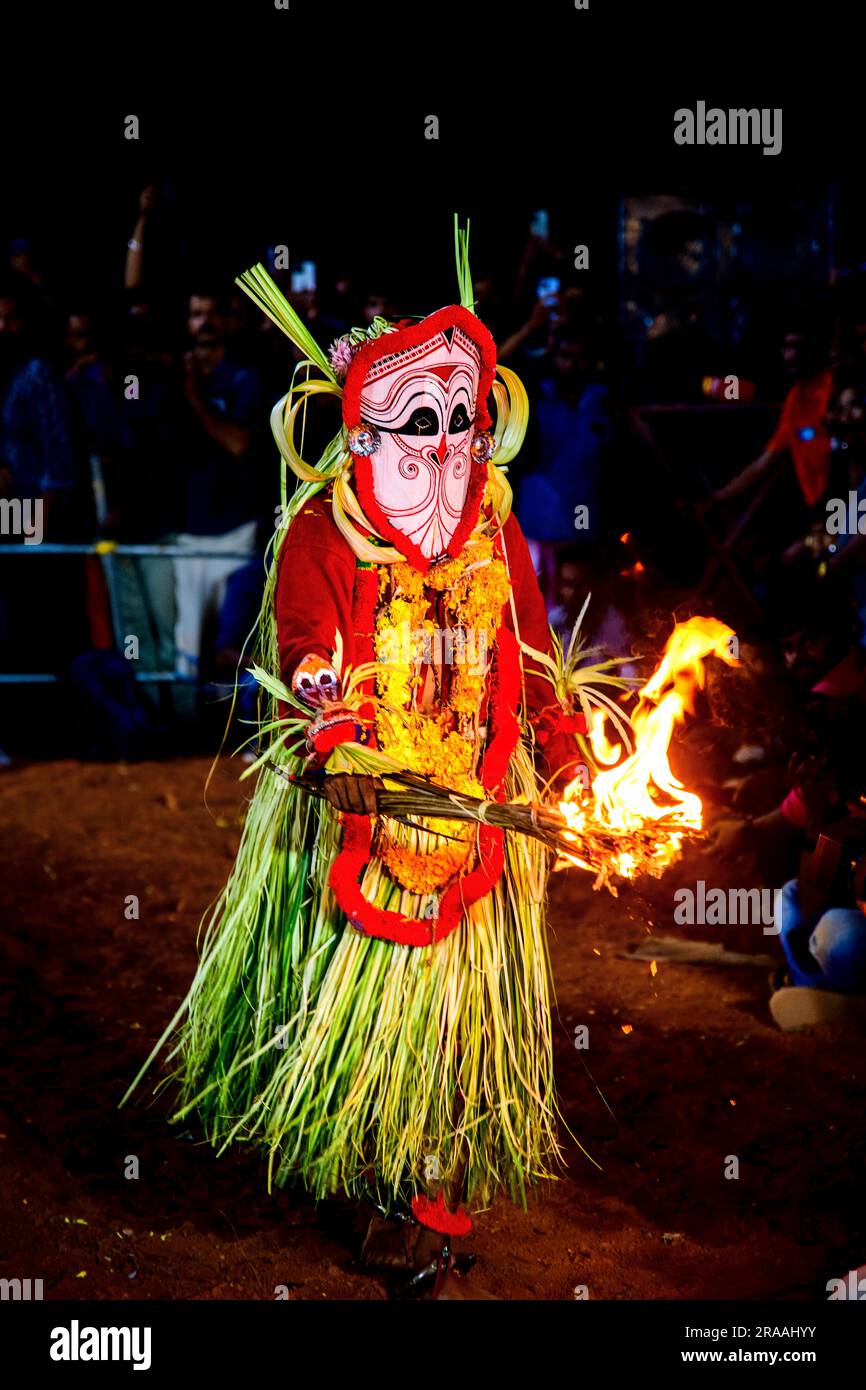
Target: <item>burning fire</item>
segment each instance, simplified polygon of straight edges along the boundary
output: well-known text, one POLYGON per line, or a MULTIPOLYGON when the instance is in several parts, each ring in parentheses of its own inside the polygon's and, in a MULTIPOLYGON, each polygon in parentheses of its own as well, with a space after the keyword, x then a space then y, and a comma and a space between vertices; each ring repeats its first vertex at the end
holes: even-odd
POLYGON ((580 843, 609 838, 615 846, 606 857, 611 867, 598 876, 596 888, 607 880, 608 874, 629 879, 640 873, 658 875, 678 857, 686 835, 702 829, 702 803, 671 772, 667 755, 674 729, 693 709, 693 692, 705 684, 704 659, 713 654, 731 665, 737 664, 731 653, 732 630, 714 618, 696 617, 675 626, 656 671, 639 693, 637 706, 631 717, 635 743, 634 751, 620 763, 621 745, 610 743, 604 731, 604 712, 596 710, 588 736, 596 761, 604 766, 588 790, 578 777, 566 787, 559 809, 568 824, 567 838, 575 840, 577 853, 563 856, 557 866, 593 867, 580 857, 580 843))

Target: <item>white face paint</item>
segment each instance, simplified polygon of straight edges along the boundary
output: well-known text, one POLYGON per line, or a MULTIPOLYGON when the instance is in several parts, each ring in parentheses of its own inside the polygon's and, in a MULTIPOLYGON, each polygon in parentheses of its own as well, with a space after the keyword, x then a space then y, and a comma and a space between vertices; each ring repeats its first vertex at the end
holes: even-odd
POLYGON ((471 470, 470 448, 474 433, 473 421, 481 369, 480 350, 459 327, 445 329, 420 345, 395 352, 376 361, 366 375, 360 398, 361 421, 375 426, 381 436, 381 447, 371 456, 373 491, 378 505, 394 529, 411 539, 428 560, 444 553, 462 516, 471 470))

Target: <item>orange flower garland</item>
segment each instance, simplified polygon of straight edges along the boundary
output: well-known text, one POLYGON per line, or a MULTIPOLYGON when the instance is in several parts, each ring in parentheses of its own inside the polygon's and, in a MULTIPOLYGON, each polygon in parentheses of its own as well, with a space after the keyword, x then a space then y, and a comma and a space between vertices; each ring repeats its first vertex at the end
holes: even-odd
MULTIPOLYGON (((476 774, 480 739, 478 720, 490 661, 503 609, 511 590, 506 565, 495 555, 493 541, 484 535, 470 541, 459 556, 432 567, 424 574, 402 562, 379 570, 380 606, 376 623, 376 690, 379 700, 376 716, 377 745, 409 770, 428 776, 435 782, 479 797, 485 794, 476 774), (451 669, 451 679, 438 714, 425 714, 414 705, 421 682, 420 665, 428 659, 436 628, 428 613, 437 594, 443 594, 445 615, 458 657, 451 669)), ((439 844, 422 854, 407 842, 414 833, 395 823, 380 835, 377 851, 396 882, 416 893, 429 893, 444 885, 467 867, 476 841, 474 828, 463 822, 434 822, 428 828, 439 844)))

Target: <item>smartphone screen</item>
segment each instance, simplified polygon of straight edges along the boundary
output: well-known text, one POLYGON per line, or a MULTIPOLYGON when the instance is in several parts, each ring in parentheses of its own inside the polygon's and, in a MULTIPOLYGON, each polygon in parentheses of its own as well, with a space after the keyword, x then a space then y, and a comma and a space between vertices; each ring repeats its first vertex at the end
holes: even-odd
POLYGON ((530 222, 530 234, 544 241, 548 240, 549 236, 549 211, 541 209, 534 212, 530 222))
POLYGON ((537 299, 552 309, 556 304, 560 289, 560 282, 559 278, 550 276, 540 278, 537 287, 537 299))
POLYGON ((299 293, 316 290, 317 284, 316 263, 311 261, 302 261, 298 269, 291 272, 291 293, 299 293))

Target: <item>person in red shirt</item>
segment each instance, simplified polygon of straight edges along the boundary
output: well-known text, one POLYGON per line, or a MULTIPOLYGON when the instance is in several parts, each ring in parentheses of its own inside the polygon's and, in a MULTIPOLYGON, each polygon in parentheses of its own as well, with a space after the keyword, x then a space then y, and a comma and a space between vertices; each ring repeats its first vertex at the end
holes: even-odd
POLYGON ((783 404, 776 429, 758 458, 713 495, 714 501, 728 501, 750 490, 767 474, 780 454, 787 451, 792 459, 798 484, 807 507, 813 508, 823 497, 829 479, 831 455, 830 436, 823 423, 833 391, 833 377, 830 369, 822 360, 822 346, 819 335, 803 326, 797 326, 785 333, 782 350, 786 369, 795 378, 783 404))

